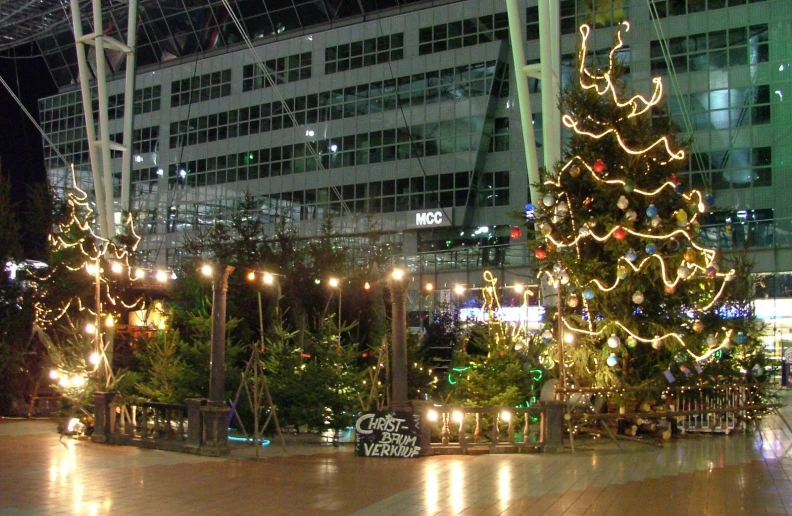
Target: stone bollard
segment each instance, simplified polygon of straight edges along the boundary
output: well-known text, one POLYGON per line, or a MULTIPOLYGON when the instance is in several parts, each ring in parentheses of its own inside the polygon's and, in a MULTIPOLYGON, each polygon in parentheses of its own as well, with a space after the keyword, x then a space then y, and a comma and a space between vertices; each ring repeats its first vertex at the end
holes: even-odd
POLYGON ((227 422, 230 409, 223 401, 207 401, 206 405, 202 406, 200 410, 202 418, 202 424, 203 436, 200 448, 200 454, 204 455, 215 456, 225 455, 229 453, 228 440, 228 431, 227 422))
POLYGON ((420 413, 420 425, 421 445, 420 456, 432 456, 434 453, 431 442, 431 431, 432 433, 431 423, 428 418, 429 411, 433 406, 431 402, 422 400, 412 400, 411 402, 413 412, 420 413))
POLYGON ((547 453, 557 453, 563 451, 564 419, 564 415, 565 403, 560 401, 541 401, 540 404, 544 410, 541 425, 541 439, 544 445, 543 451, 547 453))
POLYGON ((111 419, 113 416, 111 404, 117 393, 107 392, 94 392, 94 432, 91 437, 92 442, 99 443, 107 443, 112 430, 112 423, 111 419))
POLYGON ((193 398, 191 399, 185 399, 184 402, 187 408, 187 438, 186 442, 188 446, 198 448, 200 447, 203 433, 203 429, 201 413, 201 408, 204 404, 206 400, 193 398))

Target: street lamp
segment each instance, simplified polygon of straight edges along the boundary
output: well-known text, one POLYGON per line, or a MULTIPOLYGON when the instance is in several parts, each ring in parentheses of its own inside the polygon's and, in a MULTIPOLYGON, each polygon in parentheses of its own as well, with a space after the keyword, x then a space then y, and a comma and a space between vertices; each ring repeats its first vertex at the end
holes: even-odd
POLYGON ((339 279, 332 277, 328 280, 329 287, 338 289, 338 333, 336 345, 336 350, 337 354, 340 353, 341 332, 342 324, 342 291, 339 279))

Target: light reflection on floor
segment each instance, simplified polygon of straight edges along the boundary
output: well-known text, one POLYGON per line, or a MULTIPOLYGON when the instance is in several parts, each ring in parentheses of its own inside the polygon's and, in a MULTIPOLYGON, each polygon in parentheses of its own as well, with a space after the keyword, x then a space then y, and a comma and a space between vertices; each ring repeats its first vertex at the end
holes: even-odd
POLYGON ((576 453, 520 455, 448 456, 414 459, 357 458, 351 451, 352 446, 290 446, 285 453, 279 445, 262 448, 262 459, 255 461, 252 447, 226 460, 159 451, 104 445, 64 438, 60 443, 55 431, 20 432, 13 422, 0 421, 0 514, 130 514, 153 513, 216 514, 247 513, 272 515, 305 514, 349 514, 379 516, 411 514, 543 514, 652 514, 651 506, 675 514, 792 513, 792 432, 778 417, 770 417, 758 432, 725 436, 693 436, 675 440, 661 448, 623 442, 623 452, 607 441, 576 441, 576 453), (673 493, 674 504, 670 504, 668 493, 673 493))

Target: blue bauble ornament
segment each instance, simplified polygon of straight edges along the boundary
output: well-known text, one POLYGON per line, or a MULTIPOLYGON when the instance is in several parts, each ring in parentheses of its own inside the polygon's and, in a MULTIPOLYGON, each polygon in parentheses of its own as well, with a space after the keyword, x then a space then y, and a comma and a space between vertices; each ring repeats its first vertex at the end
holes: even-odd
POLYGON ((606 360, 606 362, 608 366, 613 367, 617 365, 618 363, 618 359, 615 354, 610 354, 606 360))
POLYGON ((525 211, 529 213, 534 211, 534 206, 531 204, 529 203, 525 205, 525 211))
POLYGON ((713 195, 709 194, 707 194, 704 198, 704 204, 709 208, 711 208, 715 203, 715 199, 713 195))
POLYGON ((657 248, 656 244, 652 243, 650 243, 646 245, 645 250, 648 255, 652 255, 656 253, 657 249, 657 248))
POLYGON ((685 187, 684 185, 680 183, 675 186, 675 192, 680 195, 684 193, 685 191, 685 187))
POLYGON ((742 345, 746 343, 747 341, 747 337, 743 332, 739 332, 736 337, 737 342, 742 345))
POLYGON ((652 218, 657 216, 658 214, 658 210, 655 205, 652 204, 647 207, 646 212, 647 217, 652 218))
POLYGON ((631 263, 636 261, 637 259, 637 253, 633 250, 631 249, 626 253, 625 258, 631 263))
POLYGON ((674 252, 675 252, 679 249, 680 245, 678 241, 673 238, 668 241, 667 247, 668 246, 669 251, 674 252))
POLYGON ((586 300, 590 300, 594 298, 595 294, 593 290, 590 288, 586 288, 583 292, 583 296, 586 300))
POLYGON ((552 341, 553 339, 553 333, 549 330, 545 330, 542 334, 542 339, 544 343, 548 343, 552 341))

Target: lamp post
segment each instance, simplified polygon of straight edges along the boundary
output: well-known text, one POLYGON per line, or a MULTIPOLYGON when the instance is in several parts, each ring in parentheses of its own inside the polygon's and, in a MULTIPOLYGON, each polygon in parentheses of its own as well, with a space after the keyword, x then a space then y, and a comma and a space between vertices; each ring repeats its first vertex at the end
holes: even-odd
POLYGON ((392 385, 391 408, 396 411, 402 411, 411 410, 411 406, 408 400, 407 385, 407 361, 406 338, 406 285, 404 281, 404 271, 400 269, 394 269, 388 279, 391 294, 392 310, 392 385))
POLYGON ((342 324, 342 291, 339 279, 333 277, 329 279, 328 283, 330 287, 338 289, 338 332, 336 344, 336 354, 340 353, 341 332, 342 324))
POLYGON ((212 313, 209 398, 206 405, 200 408, 203 418, 203 439, 201 445, 202 453, 213 455, 219 455, 228 453, 228 429, 227 420, 230 409, 226 404, 224 398, 225 369, 226 300, 227 302, 228 277, 234 270, 233 266, 222 266, 216 270, 206 264, 202 269, 203 274, 212 278, 212 313))

